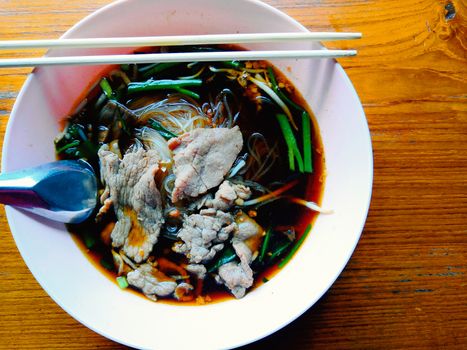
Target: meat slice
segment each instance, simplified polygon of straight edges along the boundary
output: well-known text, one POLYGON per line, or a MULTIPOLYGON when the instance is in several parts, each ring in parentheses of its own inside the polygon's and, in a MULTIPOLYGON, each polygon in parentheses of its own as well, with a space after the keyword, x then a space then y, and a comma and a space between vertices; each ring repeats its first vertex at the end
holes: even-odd
POLYGON ((229 210, 234 204, 241 204, 247 199, 251 196, 251 190, 246 186, 239 184, 233 184, 226 179, 219 187, 215 194, 214 199, 208 200, 205 203, 206 206, 225 211, 229 210))
POLYGON ((232 215, 212 209, 209 209, 200 211, 200 214, 192 214, 185 219, 182 229, 179 231, 178 236, 181 240, 172 247, 175 252, 185 254, 189 259, 190 263, 205 263, 212 259, 224 246, 222 242, 226 241, 231 233, 235 231, 237 226, 233 221, 232 215))
POLYGON ((177 287, 177 283, 171 278, 159 271, 150 264, 147 263, 142 265, 135 270, 128 273, 127 276, 127 280, 129 284, 141 290, 144 294, 152 299, 151 296, 158 296, 163 297, 171 295, 177 287))
POLYGON ((187 271, 195 275, 199 279, 204 279, 206 275, 207 271, 206 267, 204 265, 200 264, 188 264, 186 268, 187 271))
POLYGON ((242 298, 245 294, 247 289, 251 287, 254 281, 253 276, 253 272, 250 266, 252 259, 252 252, 244 242, 234 237, 232 244, 237 256, 240 258, 240 263, 231 262, 223 265, 219 268, 218 275, 218 282, 225 284, 236 298, 242 298))
POLYGON ((225 176, 232 166, 243 145, 242 135, 238 126, 231 129, 227 128, 200 128, 184 134, 177 138, 169 140, 169 147, 173 150, 174 170, 176 177, 174 189, 172 193, 172 201, 175 202, 185 198, 195 198, 220 184, 225 176))
POLYGON ((103 197, 104 206, 108 206, 110 201, 113 205, 118 220, 112 231, 111 236, 113 247, 122 247, 125 254, 136 262, 142 262, 147 258, 158 238, 163 220, 161 196, 156 186, 154 177, 159 168, 159 157, 156 151, 152 150, 147 151, 142 148, 136 148, 129 152, 120 160, 116 154, 110 151, 108 145, 103 145, 98 152, 102 181, 106 186, 103 197))
POLYGON ((232 262, 220 266, 218 271, 217 282, 225 285, 236 298, 242 298, 245 294, 247 289, 253 285, 253 272, 250 265, 254 258, 255 254, 259 248, 264 232, 261 226, 245 214, 241 212, 236 216, 235 220, 238 228, 232 239, 232 245, 236 254, 240 260, 240 263, 232 262))
POLYGON ((249 265, 245 266, 241 263, 230 262, 221 266, 218 272, 218 276, 219 282, 225 284, 236 298, 242 298, 245 294, 247 289, 253 285, 253 273, 249 265))

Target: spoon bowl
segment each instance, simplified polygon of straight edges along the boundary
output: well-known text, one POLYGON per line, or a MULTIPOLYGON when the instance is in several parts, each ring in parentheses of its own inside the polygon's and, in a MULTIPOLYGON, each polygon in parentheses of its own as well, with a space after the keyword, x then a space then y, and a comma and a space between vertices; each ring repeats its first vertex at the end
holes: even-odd
POLYGON ((21 208, 52 220, 67 223, 80 223, 87 219, 93 211, 97 203, 97 183, 95 174, 91 166, 85 161, 64 160, 45 164, 35 167, 21 170, 0 175, 0 203, 21 208))

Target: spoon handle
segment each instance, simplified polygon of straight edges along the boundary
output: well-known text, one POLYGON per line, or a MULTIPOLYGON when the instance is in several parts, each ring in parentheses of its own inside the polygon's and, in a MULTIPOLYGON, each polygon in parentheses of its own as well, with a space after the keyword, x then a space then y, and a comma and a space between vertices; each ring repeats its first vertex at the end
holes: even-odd
POLYGON ((24 208, 30 208, 37 207, 46 208, 47 204, 43 201, 33 189, 33 188, 37 181, 24 171, 19 171, 5 174, 0 174, 0 203, 24 208))

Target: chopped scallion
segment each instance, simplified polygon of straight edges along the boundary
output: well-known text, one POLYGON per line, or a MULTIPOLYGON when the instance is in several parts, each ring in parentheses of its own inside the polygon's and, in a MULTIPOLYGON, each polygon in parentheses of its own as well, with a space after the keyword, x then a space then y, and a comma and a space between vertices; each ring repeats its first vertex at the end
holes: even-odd
POLYGON ((81 144, 79 140, 75 140, 70 143, 56 150, 56 153, 59 154, 70 148, 75 147, 81 144))
POLYGON ((159 134, 165 138, 166 139, 177 137, 177 135, 172 132, 164 127, 162 124, 154 119, 149 119, 148 122, 148 126, 159 132, 159 134))
POLYGON ((176 89, 174 90, 183 89, 186 87, 201 86, 203 81, 200 79, 171 80, 167 79, 161 80, 151 80, 151 79, 145 82, 133 82, 128 85, 128 94, 134 93, 141 92, 153 91, 167 89, 176 89))
POLYGON ((219 267, 232 261, 236 259, 237 256, 232 246, 229 246, 223 250, 220 256, 216 262, 209 268, 208 267, 208 272, 211 273, 217 271, 219 267))
POLYGON ((287 95, 283 93, 279 87, 273 71, 272 67, 268 67, 268 74, 272 87, 273 91, 287 104, 294 109, 299 112, 303 112, 303 108, 291 100, 287 95))
POLYGON ((312 160, 311 129, 311 122, 309 114, 305 111, 303 111, 302 116, 302 127, 303 149, 304 171, 312 174, 313 170, 312 160))
POLYGON ((179 62, 168 62, 166 63, 157 63, 146 66, 143 67, 139 69, 139 72, 142 73, 144 79, 148 78, 164 71, 171 68, 183 64, 179 62))
POLYGON ((97 240, 95 235, 89 232, 85 232, 83 235, 83 240, 86 247, 86 248, 91 249, 97 244, 97 240))
POLYGON ((288 148, 289 166, 292 171, 295 170, 293 163, 295 158, 298 166, 299 172, 304 173, 303 159, 301 155, 293 132, 286 115, 281 114, 277 114, 276 117, 279 123, 285 140, 288 148))
POLYGON ((123 289, 127 288, 129 285, 127 280, 125 276, 120 276, 116 278, 117 283, 120 288, 123 289))
POLYGON ((272 233, 272 229, 270 227, 266 232, 261 249, 260 255, 259 258, 259 262, 263 262, 267 251, 270 239, 272 233))
POLYGON ((238 69, 243 67, 242 63, 239 61, 235 61, 236 60, 232 61, 227 61, 221 62, 221 64, 227 67, 233 68, 234 69, 238 69))
POLYGON ((105 258, 103 258, 100 260, 100 264, 106 269, 111 271, 114 270, 114 265, 105 258))
POLYGON ((279 268, 281 268, 287 264, 300 247, 306 238, 309 234, 311 230, 311 224, 309 224, 302 235, 287 255, 278 265, 279 268))
POLYGON ((190 90, 182 88, 175 88, 175 90, 182 94, 186 95, 192 97, 190 98, 199 99, 200 97, 200 95, 190 90))
POLYGON ((289 248, 292 243, 290 240, 287 240, 283 242, 272 251, 270 256, 269 257, 269 261, 271 262, 275 260, 275 259, 279 257, 289 248))
POLYGON ((114 93, 107 79, 106 78, 102 78, 100 82, 100 86, 103 91, 107 97, 108 99, 113 100, 115 99, 114 93))

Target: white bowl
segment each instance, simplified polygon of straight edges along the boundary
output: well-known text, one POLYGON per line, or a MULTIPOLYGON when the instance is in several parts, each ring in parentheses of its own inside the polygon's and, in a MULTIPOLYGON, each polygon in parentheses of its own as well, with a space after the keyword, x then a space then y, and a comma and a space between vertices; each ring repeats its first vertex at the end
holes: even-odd
MULTIPOLYGON (((287 60, 274 62, 296 85, 310 104, 318 121, 325 149, 327 176, 322 206, 334 209, 334 215, 319 215, 310 236, 289 264, 268 283, 250 292, 242 300, 231 300, 204 306, 177 306, 152 302, 134 294, 122 291, 93 266, 74 243, 63 225, 45 220, 9 207, 5 210, 16 243, 28 267, 46 292, 68 313, 86 326, 111 339, 137 348, 225 348, 239 346, 259 339, 283 327, 303 313, 323 295, 342 271, 357 243, 365 221, 370 201, 372 181, 372 152, 368 126, 358 97, 343 69, 333 60, 316 60, 287 60)), ((76 25, 64 35, 68 38, 250 32, 278 32, 307 31, 304 27, 278 10, 254 0, 221 1, 217 0, 128 0, 114 3, 96 12, 76 25)), ((83 93, 97 78, 104 67, 57 67, 37 69, 28 79, 18 97, 9 121, 5 138, 2 163, 3 171, 10 171, 55 160, 53 140, 59 129, 59 120, 68 114, 83 93)), ((306 49, 318 44, 268 44, 267 48, 287 48, 306 49)), ((103 52, 128 52, 128 49, 98 50, 80 50, 84 54, 103 52)), ((48 55, 62 55, 66 50, 53 50, 48 55)), ((251 45, 247 48, 266 48, 262 45, 251 45)))

